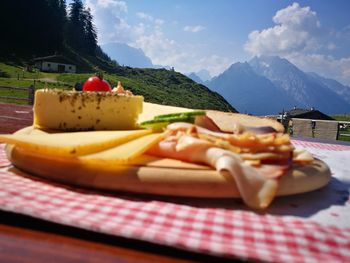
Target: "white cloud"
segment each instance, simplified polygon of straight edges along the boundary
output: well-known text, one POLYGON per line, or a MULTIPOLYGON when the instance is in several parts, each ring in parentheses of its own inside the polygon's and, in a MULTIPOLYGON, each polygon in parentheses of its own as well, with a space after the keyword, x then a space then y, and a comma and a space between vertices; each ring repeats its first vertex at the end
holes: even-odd
POLYGON ((137 39, 136 38, 132 46, 136 47, 141 48, 147 56, 151 58, 152 62, 155 64, 162 65, 175 66, 176 63, 187 56, 184 52, 179 52, 179 48, 176 42, 166 37, 160 27, 156 27, 152 33, 148 34, 139 35, 137 39))
POLYGON ((137 36, 139 36, 145 34, 146 30, 146 26, 147 27, 144 23, 141 23, 137 24, 137 25, 133 27, 134 34, 137 36))
POLYGON ((339 48, 341 37, 345 34, 337 32, 327 32, 327 29, 322 28, 316 12, 312 11, 310 7, 301 7, 298 3, 294 3, 276 12, 275 16, 272 18, 275 25, 265 29, 252 31, 248 36, 248 39, 244 46, 245 50, 252 55, 277 55, 286 58, 305 71, 312 71, 318 73, 323 76, 336 79, 345 84, 350 84, 350 57, 337 58, 328 55, 339 48), (338 39, 339 41, 334 43, 338 39))
POLYGON ((138 12, 136 15, 140 18, 146 20, 152 21, 154 20, 153 16, 150 15, 142 12, 138 12))
POLYGON ((164 20, 160 19, 155 19, 155 24, 158 26, 160 26, 164 24, 164 20))
POLYGON ((99 7, 106 8, 111 8, 118 9, 118 11, 123 12, 127 12, 127 6, 125 2, 124 1, 114 0, 97 0, 96 4, 98 8, 99 7))
POLYGON ((337 48, 336 44, 332 43, 330 43, 327 45, 327 49, 332 50, 336 49, 337 48))
POLYGON ((85 5, 91 9, 94 19, 94 23, 97 29, 98 39, 99 44, 111 42, 127 42, 131 41, 133 37, 130 33, 135 34, 140 31, 138 24, 135 28, 128 24, 124 16, 127 14, 127 6, 124 1, 112 0, 86 0, 85 5))
POLYGON ((258 31, 254 31, 249 34, 247 43, 244 45, 245 50, 254 55, 269 54, 287 54, 291 52, 303 50, 309 50, 318 48, 317 40, 315 39, 320 23, 315 12, 311 11, 309 7, 300 7, 298 3, 294 3, 291 5, 284 9, 278 11, 272 20, 277 24, 273 27, 258 31))
POLYGON ((151 15, 147 14, 143 12, 139 12, 135 14, 140 18, 140 19, 151 22, 155 22, 153 23, 157 26, 160 26, 164 24, 164 20, 156 18, 155 18, 151 15))
POLYGON ((287 7, 287 8, 279 10, 273 18, 273 21, 277 24, 285 24, 291 27, 304 29, 307 28, 313 29, 315 27, 320 27, 320 22, 318 21, 316 12, 312 11, 311 11, 310 7, 302 7, 297 3, 293 3, 292 5, 287 7))
POLYGON ((182 29, 187 32, 191 32, 194 33, 199 32, 205 29, 206 28, 200 25, 195 25, 197 26, 186 26, 182 29))

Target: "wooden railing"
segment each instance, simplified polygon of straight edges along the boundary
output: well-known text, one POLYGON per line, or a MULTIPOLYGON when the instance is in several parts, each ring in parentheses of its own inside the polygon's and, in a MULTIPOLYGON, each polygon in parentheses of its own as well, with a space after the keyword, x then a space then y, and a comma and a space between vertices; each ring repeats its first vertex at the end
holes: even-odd
POLYGON ((34 95, 35 91, 34 86, 30 85, 32 86, 26 87, 16 87, 4 86, 0 86, 0 90, 9 90, 14 92, 17 91, 27 91, 28 93, 28 94, 27 98, 20 97, 14 96, 0 96, 0 99, 11 100, 28 101, 26 102, 30 105, 33 105, 34 103, 34 95))
POLYGON ((350 131, 348 131, 350 126, 350 121, 323 120, 305 119, 292 118, 286 123, 285 121, 286 131, 293 136, 323 139, 327 139, 338 140, 339 136, 350 137, 350 131))

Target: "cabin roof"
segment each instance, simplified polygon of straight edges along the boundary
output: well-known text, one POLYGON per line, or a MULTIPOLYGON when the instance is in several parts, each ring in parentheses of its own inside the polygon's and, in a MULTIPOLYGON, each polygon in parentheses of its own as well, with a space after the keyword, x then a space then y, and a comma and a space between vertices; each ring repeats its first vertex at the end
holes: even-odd
POLYGON ((309 109, 296 108, 296 107, 292 109, 284 112, 284 114, 288 115, 291 118, 295 118, 314 119, 331 120, 335 120, 334 119, 326 114, 322 113, 322 112, 313 108, 309 109))
POLYGON ((39 57, 33 59, 34 62, 46 61, 49 62, 59 63, 75 65, 75 63, 71 60, 64 56, 60 55, 53 55, 49 56, 39 57))

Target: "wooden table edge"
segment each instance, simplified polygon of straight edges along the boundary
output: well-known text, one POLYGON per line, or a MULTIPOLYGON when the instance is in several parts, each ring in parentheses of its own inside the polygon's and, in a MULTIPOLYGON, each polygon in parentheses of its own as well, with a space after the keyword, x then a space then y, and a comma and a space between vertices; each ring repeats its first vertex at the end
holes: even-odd
POLYGON ((144 241, 109 235, 63 225, 23 215, 5 211, 0 211, 0 258, 9 262, 48 262, 47 260, 54 258, 56 262, 113 262, 203 262, 232 262, 232 259, 197 253, 166 246, 151 243, 144 241))

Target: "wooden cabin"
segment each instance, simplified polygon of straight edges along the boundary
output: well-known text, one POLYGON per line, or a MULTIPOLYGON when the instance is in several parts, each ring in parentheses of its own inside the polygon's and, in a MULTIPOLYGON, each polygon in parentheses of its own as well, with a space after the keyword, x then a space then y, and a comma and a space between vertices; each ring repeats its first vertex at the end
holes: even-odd
POLYGON ((37 68, 41 71, 47 72, 68 73, 76 73, 76 65, 69 59, 61 55, 51 55, 53 56, 39 57, 34 59, 34 63, 36 68, 37 68))

